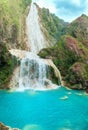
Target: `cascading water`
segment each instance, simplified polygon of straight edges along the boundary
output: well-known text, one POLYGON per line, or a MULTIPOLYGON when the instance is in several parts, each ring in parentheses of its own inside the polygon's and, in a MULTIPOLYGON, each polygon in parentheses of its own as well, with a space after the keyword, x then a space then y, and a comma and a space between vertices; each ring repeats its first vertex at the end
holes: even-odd
POLYGON ((39 89, 41 90, 46 88, 45 86, 46 78, 47 80, 48 70, 48 65, 45 64, 42 58, 41 60, 37 55, 30 52, 30 53, 26 55, 26 57, 21 60, 20 74, 19 87, 20 85, 22 89, 30 89, 28 88, 32 89, 36 89, 40 90, 39 89))
POLYGON ((31 52, 36 53, 37 53, 43 48, 47 46, 47 42, 44 37, 40 27, 39 16, 38 15, 38 11, 36 5, 32 3, 31 6, 30 11, 27 18, 26 22, 27 26, 27 32, 28 40, 30 47, 31 52))
POLYGON ((44 37, 40 27, 38 12, 36 5, 32 3, 31 6, 28 16, 26 20, 27 29, 28 43, 29 43, 31 52, 27 52, 26 56, 23 59, 22 57, 20 71, 19 88, 23 90, 24 89, 36 89, 40 90, 48 88, 50 85, 51 87, 52 82, 49 80, 48 79, 48 68, 49 68, 47 64, 45 63, 43 59, 42 59, 38 56, 37 55, 38 52, 43 48, 47 46, 47 42, 44 37))

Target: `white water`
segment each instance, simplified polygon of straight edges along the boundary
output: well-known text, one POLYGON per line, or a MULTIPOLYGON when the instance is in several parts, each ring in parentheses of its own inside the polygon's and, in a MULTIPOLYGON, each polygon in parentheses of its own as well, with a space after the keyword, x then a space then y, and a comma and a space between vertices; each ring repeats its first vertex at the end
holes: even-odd
POLYGON ((44 37, 40 27, 39 16, 38 15, 38 11, 36 5, 32 3, 31 5, 30 12, 29 13, 26 21, 27 25, 27 32, 28 40, 30 47, 31 52, 36 53, 37 53, 43 48, 47 46, 47 42, 44 37))
POLYGON ((44 59, 39 58, 37 55, 30 52, 31 53, 27 54, 26 58, 24 58, 21 60, 20 75, 19 85, 21 88, 22 89, 30 89, 28 88, 33 89, 37 89, 39 90, 46 89, 46 87, 45 83, 47 79, 48 71, 48 65, 45 64, 43 60, 44 59))
POLYGON ((24 58, 22 58, 21 62, 20 71, 19 88, 20 90, 29 89, 41 90, 50 89, 55 87, 55 85, 53 85, 51 81, 48 79, 49 75, 48 71, 49 67, 45 62, 45 61, 38 56, 37 55, 38 52, 47 45, 47 43, 44 37, 40 27, 38 12, 36 5, 32 3, 31 6, 26 22, 27 26, 27 30, 28 42, 29 43, 31 52, 27 52, 24 58))

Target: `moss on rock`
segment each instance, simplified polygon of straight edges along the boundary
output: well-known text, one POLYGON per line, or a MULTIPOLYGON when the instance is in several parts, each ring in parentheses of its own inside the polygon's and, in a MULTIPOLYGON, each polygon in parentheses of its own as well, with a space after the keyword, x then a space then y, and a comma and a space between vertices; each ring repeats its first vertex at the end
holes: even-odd
POLYGON ((0 43, 0 88, 8 88, 8 83, 10 79, 10 77, 12 74, 16 64, 16 58, 11 56, 11 55, 4 44, 5 43, 0 43))

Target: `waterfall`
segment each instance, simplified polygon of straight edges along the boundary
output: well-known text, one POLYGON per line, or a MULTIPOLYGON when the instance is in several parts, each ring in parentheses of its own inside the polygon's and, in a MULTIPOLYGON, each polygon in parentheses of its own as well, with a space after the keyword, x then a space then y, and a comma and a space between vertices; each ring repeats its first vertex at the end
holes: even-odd
POLYGON ((27 32, 28 40, 30 47, 31 52, 36 53, 37 53, 43 48, 47 46, 47 42, 44 37, 40 27, 39 16, 38 15, 38 11, 36 5, 32 3, 30 9, 26 22, 27 26, 27 32))
POLYGON ((46 89, 45 82, 46 84, 45 80, 46 81, 48 73, 48 65, 44 63, 43 59, 39 58, 35 53, 34 55, 31 51, 30 53, 26 55, 26 57, 21 60, 20 75, 19 86, 23 89, 30 89, 28 88, 33 89, 37 89, 39 90, 46 89))
POLYGON ((49 79, 50 75, 49 77, 49 67, 46 63, 45 60, 40 58, 37 54, 41 49, 47 47, 47 42, 43 34, 41 29, 39 20, 38 11, 36 5, 32 3, 30 9, 28 16, 26 20, 27 29, 28 43, 30 46, 30 52, 25 53, 25 57, 24 57, 21 59, 20 72, 19 85, 19 89, 34 89, 43 90, 49 88, 54 88, 55 86, 49 79))

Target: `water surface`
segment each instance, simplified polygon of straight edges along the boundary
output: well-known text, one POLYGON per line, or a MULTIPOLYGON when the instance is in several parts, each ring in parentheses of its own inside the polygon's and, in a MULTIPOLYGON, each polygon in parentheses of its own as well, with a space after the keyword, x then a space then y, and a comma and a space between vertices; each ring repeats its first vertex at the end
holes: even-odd
POLYGON ((45 91, 35 91, 29 90, 22 92, 16 92, 0 91, 0 121, 12 127, 16 127, 21 129, 22 130, 88 130, 88 97, 85 93, 85 92, 78 91, 68 90, 65 88, 62 87, 57 90, 45 91))

